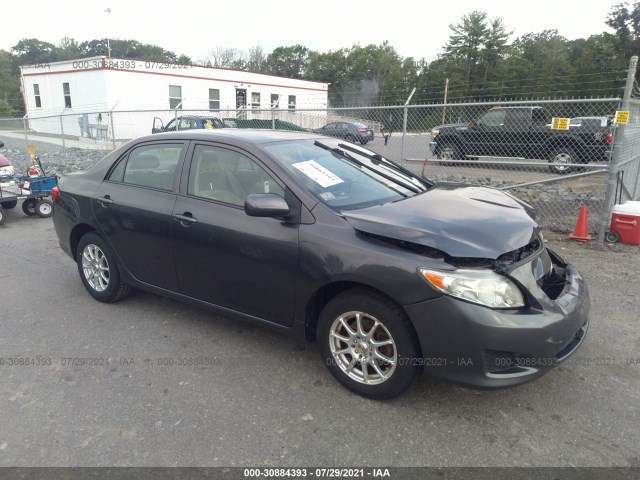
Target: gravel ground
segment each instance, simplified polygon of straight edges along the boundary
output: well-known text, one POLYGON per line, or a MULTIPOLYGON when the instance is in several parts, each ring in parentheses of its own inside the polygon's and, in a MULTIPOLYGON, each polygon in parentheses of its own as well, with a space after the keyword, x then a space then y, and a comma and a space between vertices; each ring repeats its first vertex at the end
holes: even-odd
POLYGON ((0 276, 3 302, 0 335, 0 358, 44 356, 54 359, 51 366, 0 366, 0 466, 411 466, 640 466, 640 342, 638 327, 640 257, 637 246, 584 244, 568 241, 565 235, 547 234, 549 245, 577 266, 588 283, 592 297, 591 326, 584 344, 574 356, 539 380, 512 389, 489 391, 469 389, 423 377, 403 396, 390 402, 375 402, 353 395, 334 381, 321 362, 315 344, 309 345, 196 308, 140 291, 113 306, 96 302, 83 290, 75 264, 59 249, 51 220, 27 217, 18 208, 8 211, 7 223, 1 227, 0 276), (158 359, 218 358, 213 366, 165 366, 158 359), (62 359, 106 359, 109 365, 87 365, 62 359))

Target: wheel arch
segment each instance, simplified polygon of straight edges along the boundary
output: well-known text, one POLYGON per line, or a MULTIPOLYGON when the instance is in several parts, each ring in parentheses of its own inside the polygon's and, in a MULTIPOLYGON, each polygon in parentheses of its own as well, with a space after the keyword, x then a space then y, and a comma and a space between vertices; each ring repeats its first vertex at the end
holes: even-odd
POLYGON ((457 148, 459 154, 463 159, 466 155, 466 150, 464 147, 464 142, 460 136, 454 135, 450 136, 445 136, 444 138, 440 138, 437 143, 434 154, 438 156, 444 148, 451 146, 457 148))
POLYGON ((81 238, 86 234, 92 232, 96 232, 96 229, 88 224, 82 223, 77 225, 72 229, 69 240, 70 244, 70 250, 72 254, 74 259, 77 257, 77 249, 81 238))
POLYGON ((572 149, 576 155, 578 160, 583 161, 585 156, 585 145, 577 140, 573 138, 558 138, 550 140, 545 146, 544 149, 544 156, 548 157, 556 150, 563 147, 572 149))
MULTIPOLYGON (((325 305, 338 295, 349 290, 362 290, 371 292, 380 296, 396 304, 404 311, 401 305, 395 300, 383 291, 370 285, 355 281, 336 281, 318 288, 310 297, 307 302, 305 310, 305 335, 308 341, 315 341, 316 335, 317 326, 320 314, 325 305)), ((407 315, 408 323, 417 339, 417 332, 411 320, 407 315)), ((421 351, 421 345, 418 339, 417 343, 421 351)))

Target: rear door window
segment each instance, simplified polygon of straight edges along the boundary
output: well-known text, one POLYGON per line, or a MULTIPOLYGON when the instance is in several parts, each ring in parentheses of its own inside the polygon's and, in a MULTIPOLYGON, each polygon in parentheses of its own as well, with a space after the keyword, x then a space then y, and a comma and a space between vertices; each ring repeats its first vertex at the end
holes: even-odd
POLYGON ((169 191, 173 189, 177 167, 183 150, 183 144, 155 144, 142 146, 135 148, 124 158, 118 164, 109 175, 108 180, 127 184, 159 189, 169 191))

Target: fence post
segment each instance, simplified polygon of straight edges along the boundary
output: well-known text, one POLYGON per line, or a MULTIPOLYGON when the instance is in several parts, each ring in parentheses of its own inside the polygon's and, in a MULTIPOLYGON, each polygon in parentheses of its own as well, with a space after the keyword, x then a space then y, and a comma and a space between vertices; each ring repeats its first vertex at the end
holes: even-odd
POLYGON ((24 115, 22 119, 23 119, 23 128, 24 130, 25 142, 29 143, 28 142, 28 138, 27 119, 27 115, 24 115))
POLYGON ((63 119, 63 115, 61 112, 60 117, 60 119, 61 135, 63 151, 66 151, 66 145, 64 136, 63 119))
POLYGON ((408 106, 414 93, 415 93, 416 88, 414 87, 406 101, 404 105, 403 112, 403 133, 402 137, 401 154, 400 163, 403 167, 404 163, 404 159, 405 143, 407 126, 408 110, 408 106))
POLYGON ((275 120, 275 106, 272 106, 271 113, 272 126, 272 130, 274 130, 276 129, 275 120))
POLYGON ((114 113, 113 109, 110 113, 111 135, 112 137, 113 150, 114 149, 115 151, 116 147, 116 139, 114 125, 114 113))
MULTIPOLYGON (((601 214, 597 240, 598 244, 603 244, 605 233, 609 225, 611 218, 612 210, 615 203, 615 195, 619 170, 618 166, 620 162, 622 154, 622 148, 625 142, 625 124, 619 124, 616 128, 613 145, 613 152, 609 164, 609 170, 606 195, 601 214)), ((638 60, 637 55, 630 58, 621 110, 629 110, 631 94, 634 84, 638 60)))

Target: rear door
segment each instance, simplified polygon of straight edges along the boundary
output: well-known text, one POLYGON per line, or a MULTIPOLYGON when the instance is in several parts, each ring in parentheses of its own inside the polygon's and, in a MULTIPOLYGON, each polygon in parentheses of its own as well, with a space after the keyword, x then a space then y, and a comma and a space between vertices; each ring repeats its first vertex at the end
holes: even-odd
POLYGON ((252 193, 275 193, 284 197, 284 185, 270 173, 258 159, 241 150, 214 143, 194 143, 188 155, 191 164, 185 166, 181 188, 173 211, 174 253, 180 288, 183 294, 229 309, 284 325, 292 325, 298 254, 298 224, 289 224, 275 218, 260 218, 247 216, 243 208, 245 196, 252 193))
POLYGON ((97 190, 92 200, 93 211, 99 227, 124 267, 139 281, 174 291, 178 290, 173 257, 172 224, 171 216, 176 199, 178 180, 175 172, 180 170, 186 150, 185 142, 149 142, 135 147, 122 156, 97 190))
POLYGON ((499 150, 503 156, 510 157, 527 157, 531 155, 530 148, 531 135, 530 133, 532 121, 532 109, 528 108, 508 108, 506 112, 505 127, 502 132, 496 134, 496 140, 499 144, 499 150))

